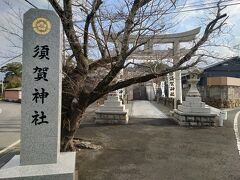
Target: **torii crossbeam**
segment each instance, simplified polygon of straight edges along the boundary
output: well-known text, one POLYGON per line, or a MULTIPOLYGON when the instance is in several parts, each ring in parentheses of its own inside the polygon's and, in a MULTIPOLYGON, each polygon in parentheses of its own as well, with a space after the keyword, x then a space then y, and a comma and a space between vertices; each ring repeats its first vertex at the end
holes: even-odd
MULTIPOLYGON (((135 44, 137 39, 138 44, 145 42, 143 50, 138 49, 133 52, 129 57, 128 59, 150 60, 157 60, 166 59, 170 58, 173 59, 173 63, 177 63, 180 59, 180 57, 185 55, 188 51, 188 50, 184 48, 180 49, 180 43, 193 41, 196 37, 196 36, 200 31, 200 27, 193 29, 192 30, 179 33, 172 34, 154 35, 143 35, 139 37, 136 35, 130 35, 129 42, 129 44, 135 44), (154 45, 165 44, 168 43, 174 44, 172 49, 162 50, 154 50, 153 47, 154 45)), ((182 90, 181 75, 181 71, 176 71, 175 74, 175 96, 173 96, 175 99, 174 108, 176 108, 177 104, 177 100, 179 100, 181 104, 182 102, 182 90)), ((109 37, 108 42, 116 43, 118 46, 119 49, 121 44, 122 38, 122 36, 117 37, 117 34, 113 33, 112 32, 110 38, 109 37)))

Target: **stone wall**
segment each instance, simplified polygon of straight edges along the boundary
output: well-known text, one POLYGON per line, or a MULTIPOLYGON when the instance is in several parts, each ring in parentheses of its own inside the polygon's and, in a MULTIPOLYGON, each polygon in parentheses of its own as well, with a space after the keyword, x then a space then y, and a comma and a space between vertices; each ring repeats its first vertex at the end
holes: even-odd
POLYGON ((219 108, 231 108, 240 107, 240 87, 236 86, 209 86, 205 87, 200 87, 199 89, 202 96, 203 101, 207 104, 214 107, 219 108))
POLYGON ((231 108, 240 107, 240 101, 239 99, 231 100, 224 100, 218 99, 208 98, 210 99, 206 100, 206 103, 211 106, 218 108, 231 108))
POLYGON ((176 110, 174 110, 173 117, 176 118, 176 119, 180 126, 191 126, 195 127, 212 126, 217 126, 217 116, 212 114, 206 115, 189 114, 185 114, 180 111, 176 110))
POLYGON ((132 85, 130 86, 129 86, 125 88, 126 98, 127 101, 132 101, 133 99, 133 90, 134 86, 135 86, 137 85, 132 85))
POLYGON ((166 106, 170 108, 170 109, 174 109, 174 99, 173 98, 163 97, 158 97, 157 102, 166 106))
POLYGON ((155 98, 155 94, 154 89, 152 83, 147 83, 146 86, 147 99, 150 101, 153 101, 155 98))
POLYGON ((5 90, 4 95, 4 100, 9 101, 21 101, 21 91, 17 91, 16 89, 16 91, 12 90, 5 90))
POLYGON ((109 113, 105 112, 107 113, 101 112, 102 113, 96 112, 96 117, 95 122, 98 124, 127 124, 128 122, 128 113, 126 112, 117 112, 109 113))
POLYGON ((239 86, 228 86, 228 99, 235 100, 236 100, 240 99, 240 83, 239 86))

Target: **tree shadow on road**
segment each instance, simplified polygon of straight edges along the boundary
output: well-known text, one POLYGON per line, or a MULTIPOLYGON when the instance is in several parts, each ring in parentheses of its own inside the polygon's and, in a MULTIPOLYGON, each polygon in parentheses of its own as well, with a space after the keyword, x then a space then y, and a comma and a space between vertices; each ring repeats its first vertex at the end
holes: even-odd
POLYGON ((129 124, 140 124, 145 125, 160 126, 178 126, 178 123, 172 119, 170 118, 157 118, 153 119, 145 118, 138 119, 140 118, 132 118, 129 120, 129 124))

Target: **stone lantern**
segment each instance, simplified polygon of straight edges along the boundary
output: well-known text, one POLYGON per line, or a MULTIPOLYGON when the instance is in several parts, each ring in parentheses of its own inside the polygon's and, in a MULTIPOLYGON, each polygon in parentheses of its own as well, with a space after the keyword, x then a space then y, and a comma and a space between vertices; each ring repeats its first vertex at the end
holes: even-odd
POLYGON ((206 107, 205 103, 201 101, 201 96, 197 88, 197 84, 199 80, 198 75, 201 73, 199 69, 195 68, 189 70, 190 75, 190 79, 187 81, 189 82, 191 86, 188 92, 186 97, 186 101, 182 101, 182 105, 178 105, 178 109, 174 109, 173 114, 172 114, 175 119, 177 119, 178 123, 183 126, 214 126, 215 122, 215 118, 217 117, 217 114, 212 114, 210 108, 206 107))
POLYGON ((190 84, 190 89, 187 94, 188 97, 200 97, 200 94, 197 88, 197 84, 199 81, 198 75, 201 73, 199 69, 195 68, 196 69, 189 70, 190 75, 190 79, 188 81, 190 84))

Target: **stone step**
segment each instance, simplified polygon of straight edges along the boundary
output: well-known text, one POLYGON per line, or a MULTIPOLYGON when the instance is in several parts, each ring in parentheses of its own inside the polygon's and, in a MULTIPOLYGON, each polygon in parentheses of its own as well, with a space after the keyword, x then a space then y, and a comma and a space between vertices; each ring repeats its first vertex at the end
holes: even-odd
POLYGON ((199 108, 205 108, 205 103, 203 102, 194 102, 196 103, 192 102, 183 101, 182 104, 182 106, 188 107, 199 108))
POLYGON ((186 102, 194 102, 192 103, 197 102, 195 103, 200 102, 201 102, 201 97, 191 97, 187 96, 185 99, 186 102))
POLYGON ((117 96, 108 96, 107 100, 112 101, 120 101, 119 97, 117 96))
POLYGON ((202 113, 207 114, 205 113, 210 114, 210 108, 199 108, 187 107, 180 105, 178 106, 178 110, 182 111, 184 113, 195 113, 204 114, 202 113))
POLYGON ((122 102, 118 101, 113 102, 111 101, 105 101, 104 104, 104 106, 111 106, 109 107, 114 106, 114 107, 117 106, 122 106, 122 102))
POLYGON ((125 106, 115 107, 106 107, 104 106, 100 108, 99 111, 99 112, 104 111, 120 111, 120 112, 125 110, 125 106))

